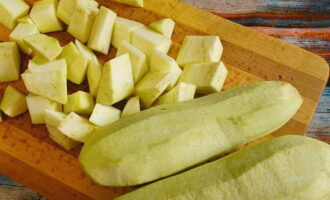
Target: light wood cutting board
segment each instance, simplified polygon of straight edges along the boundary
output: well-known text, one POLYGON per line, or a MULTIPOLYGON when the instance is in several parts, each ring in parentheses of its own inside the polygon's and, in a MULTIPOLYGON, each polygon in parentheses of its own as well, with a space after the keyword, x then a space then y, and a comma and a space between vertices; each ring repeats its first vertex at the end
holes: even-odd
MULTIPOLYGON (((135 8, 122 5, 106 0, 97 0, 102 5, 108 7, 117 12, 119 16, 135 20, 146 24, 168 16, 177 22, 173 38, 173 44, 169 54, 175 57, 185 36, 190 35, 220 35, 224 46, 224 54, 222 59, 229 69, 229 77, 225 85, 226 89, 250 82, 266 80, 280 80, 289 82, 297 88, 304 98, 304 103, 299 111, 290 122, 267 138, 287 134, 295 134, 304 135, 311 120, 321 93, 328 78, 329 67, 323 59, 309 52, 292 45, 229 21, 204 11, 175 0, 145 0, 145 8, 135 8)), ((25 114, 16 118, 5 118, 4 122, 0 124, 0 173, 4 174, 40 193, 50 199, 70 200, 101 199, 111 199, 135 188, 109 188, 98 186, 88 177, 82 171, 77 160, 79 149, 71 152, 65 150, 50 140, 44 125, 32 125, 29 114, 25 114)), ((74 39, 67 32, 49 34, 59 39, 63 46, 74 39)), ((0 92, 2 93, 6 86, 10 84, 27 93, 21 80, 15 82, 0 84, 0 92)), ((9 30, 0 26, 0 41, 8 41, 9 30)), ((76 86, 69 84, 69 91, 88 90, 87 84, 76 86)), ((108 56, 98 55, 103 62, 108 60, 114 56, 116 50, 112 49, 108 56)), ((22 72, 27 66, 28 57, 23 57, 22 72)), ((26 1, 32 5, 34 0, 26 1)))

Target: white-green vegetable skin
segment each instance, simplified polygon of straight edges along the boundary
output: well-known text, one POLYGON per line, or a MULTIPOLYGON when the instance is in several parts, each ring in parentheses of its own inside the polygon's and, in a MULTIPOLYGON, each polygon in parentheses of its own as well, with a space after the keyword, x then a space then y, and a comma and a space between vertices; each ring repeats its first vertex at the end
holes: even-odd
POLYGON ((194 199, 203 200, 325 200, 329 199, 330 193, 329 187, 330 185, 330 146, 325 143, 306 137, 290 135, 279 137, 241 151, 235 153, 216 161, 191 170, 184 173, 155 183, 116 199, 119 200, 184 200, 190 200, 194 199))
POLYGON ((174 174, 211 158, 225 153, 239 146, 271 133, 284 125, 297 111, 302 103, 302 99, 297 90, 290 83, 280 82, 259 82, 245 85, 216 94, 211 95, 190 101, 159 106, 144 111, 121 119, 108 127, 97 129, 82 149, 79 160, 85 171, 99 184, 107 186, 125 186, 141 184, 174 174))

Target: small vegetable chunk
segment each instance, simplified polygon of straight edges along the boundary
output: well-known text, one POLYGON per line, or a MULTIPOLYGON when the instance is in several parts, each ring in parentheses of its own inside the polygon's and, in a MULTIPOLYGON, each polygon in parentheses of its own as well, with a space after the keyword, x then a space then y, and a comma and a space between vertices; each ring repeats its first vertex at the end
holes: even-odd
POLYGON ((62 109, 62 105, 54 101, 44 97, 32 94, 29 94, 26 98, 28 108, 31 118, 33 124, 44 124, 45 122, 45 112, 46 110, 50 110, 61 111, 62 109))
POLYGON ((196 88, 196 86, 188 83, 182 83, 184 82, 180 83, 170 91, 166 94, 159 98, 159 104, 166 104, 180 102, 194 99, 196 88))
POLYGON ((141 80, 142 77, 148 72, 148 68, 146 56, 143 52, 133 46, 126 41, 124 39, 118 49, 117 53, 117 57, 122 55, 128 53, 130 57, 132 68, 134 83, 136 83, 141 80))
POLYGON ((86 142, 89 137, 93 132, 95 128, 96 127, 92 124, 86 119, 80 116, 73 112, 72 112, 59 124, 58 128, 63 134, 72 139, 76 141, 82 142, 86 142))
POLYGON ((167 38, 164 36, 158 33, 147 27, 143 27, 137 29, 133 31, 132 35, 131 44, 146 54, 149 59, 154 50, 158 50, 166 54, 169 50, 172 42, 171 39, 167 38))
POLYGON ((173 82, 170 85, 168 89, 170 89, 174 87, 180 77, 182 73, 182 71, 174 59, 167 55, 157 50, 154 50, 151 56, 150 63, 150 71, 153 72, 170 72, 177 78, 173 78, 173 82))
POLYGON ((85 57, 88 61, 90 61, 94 59, 95 55, 92 50, 91 50, 85 45, 78 40, 76 38, 75 43, 75 44, 77 48, 85 57))
POLYGON ((20 66, 21 60, 18 48, 15 42, 4 42, 0 44, 0 66, 1 64, 0 71, 0 82, 5 82, 18 80, 19 78, 20 66))
POLYGON ((43 65, 49 63, 49 61, 43 56, 36 53, 32 60, 35 64, 39 65, 43 65))
POLYGON ((140 101, 138 96, 130 98, 124 108, 122 113, 122 117, 132 115, 132 114, 140 112, 140 101))
POLYGON ((124 19, 126 18, 117 17, 114 24, 113 34, 112 38, 111 43, 114 47, 118 49, 120 45, 123 40, 128 41, 126 42, 131 43, 131 39, 132 33, 133 31, 139 28, 144 27, 144 25, 138 22, 132 20, 124 19))
POLYGON ((114 0, 112 1, 118 2, 120 3, 129 5, 139 7, 143 7, 144 5, 144 0, 114 0))
POLYGON ((5 90, 1 102, 1 109, 6 115, 11 117, 15 117, 27 111, 28 109, 26 101, 26 96, 21 92, 15 88, 9 85, 5 90))
POLYGON ((89 87, 89 91, 92 95, 93 97, 97 97, 98 92, 101 79, 102 75, 102 71, 103 67, 102 65, 96 56, 94 56, 94 59, 89 62, 87 70, 87 76, 89 87))
POLYGON ((26 37, 40 33, 38 29, 34 24, 26 23, 19 23, 16 27, 11 33, 9 37, 11 41, 13 41, 17 43, 20 48, 24 53, 29 55, 32 53, 32 49, 31 49, 27 46, 23 40, 26 37))
POLYGON ((68 100, 66 104, 64 106, 64 111, 65 113, 69 113, 74 112, 78 114, 90 114, 93 112, 94 104, 94 100, 92 95, 88 93, 81 91, 79 91, 68 96, 68 100))
POLYGON ((134 84, 131 64, 129 54, 125 54, 113 59, 106 63, 103 69, 102 77, 101 79, 100 86, 97 98, 97 103, 107 105, 111 105, 116 103, 130 96, 134 91, 134 84))
POLYGON ((176 77, 173 73, 169 72, 149 72, 139 83, 136 87, 135 90, 135 94, 140 97, 141 102, 145 108, 147 108, 151 106, 165 90, 166 90, 176 77))
POLYGON ((91 29, 97 13, 98 12, 98 8, 86 5, 82 3, 78 3, 73 12, 72 18, 70 23, 68 27, 68 32, 73 36, 82 42, 85 43, 88 41, 90 34, 91 29))
POLYGON ((117 14, 109 9, 103 6, 102 6, 97 14, 93 25, 91 31, 88 42, 88 47, 96 51, 107 55, 110 47, 114 23, 117 16, 117 14))
POLYGON ((55 110, 45 110, 45 114, 44 115, 45 119, 45 123, 50 126, 57 127, 58 127, 61 122, 66 118, 67 114, 63 113, 64 112, 59 112, 55 110))
POLYGON ((189 64, 209 63, 212 62, 219 62, 222 54, 223 48, 220 40, 218 36, 186 36, 177 58, 177 63, 182 67, 189 64))
POLYGON ((228 73, 228 71, 225 66, 223 62, 214 62, 216 63, 200 64, 196 64, 188 65, 185 67, 181 77, 180 82, 190 83, 191 84, 196 85, 197 89, 196 92, 199 94, 208 94, 218 92, 220 92, 225 81, 228 73))
POLYGON ((38 66, 31 68, 25 72, 21 75, 25 85, 28 91, 35 94, 51 99, 59 103, 64 104, 67 102, 67 66, 65 60, 61 58, 61 60, 56 61, 43 65, 38 66))
POLYGON ((157 21, 156 21, 150 24, 149 27, 163 35, 168 38, 171 38, 174 30, 175 24, 175 23, 172 19, 168 18, 164 19, 161 20, 157 21))
POLYGON ((36 53, 43 56, 43 57, 49 61, 51 61, 55 59, 56 57, 60 55, 62 51, 62 47, 60 46, 59 42, 56 38, 50 37, 44 34, 34 34, 36 35, 29 36, 24 38, 24 41, 27 45, 29 47, 36 53))
POLYGON ((40 32, 45 33, 59 31, 61 31, 63 28, 62 24, 56 15, 56 9, 58 5, 58 0, 43 0, 35 2, 31 10, 30 15, 33 21, 40 31, 40 32))
POLYGON ((118 109, 114 107, 100 104, 96 104, 96 105, 91 116, 89 120, 94 124, 101 127, 106 126, 120 119, 121 113, 122 112, 118 109))
POLYGON ((29 5, 23 0, 0 0, 0 23, 12 30, 16 25, 16 20, 21 17, 27 15, 29 10, 29 5))
POLYGON ((31 24, 35 25, 32 19, 28 14, 27 16, 17 19, 17 23, 20 23, 31 24))

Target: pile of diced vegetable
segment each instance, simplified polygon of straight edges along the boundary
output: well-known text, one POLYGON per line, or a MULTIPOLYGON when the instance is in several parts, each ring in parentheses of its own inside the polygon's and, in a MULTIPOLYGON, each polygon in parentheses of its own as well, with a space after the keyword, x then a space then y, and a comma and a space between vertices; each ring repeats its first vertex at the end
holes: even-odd
MULTIPOLYGON (((155 105, 179 102, 193 99, 195 94, 204 95, 220 91, 228 74, 226 67, 220 60, 223 48, 218 36, 189 36, 185 38, 176 60, 167 55, 172 43, 171 38, 176 23, 170 19, 162 19, 147 26, 138 22, 119 17, 116 13, 92 0, 44 0, 36 1, 31 9, 23 0, 0 0, 0 23, 12 30, 9 42, 0 42, 0 82, 5 82, 19 80, 21 63, 19 49, 26 54, 34 57, 29 62, 27 70, 20 75, 29 93, 26 97, 22 92, 11 86, 6 87, 1 103, 1 109, 7 116, 14 117, 29 111, 33 124, 45 124, 53 140, 67 149, 72 149, 85 142, 92 133, 95 128, 109 125, 123 117, 128 116, 155 105), (62 47, 57 39, 46 35, 46 33, 65 30, 77 39, 62 47), (67 84, 67 79, 78 86, 88 80, 89 91, 79 91, 68 95, 67 84), (116 57, 103 64, 93 52, 108 54, 111 45, 117 49, 116 57), (123 101, 127 104, 122 111, 113 105, 123 101)), ((143 6, 143 0, 115 0, 136 6, 143 6)))

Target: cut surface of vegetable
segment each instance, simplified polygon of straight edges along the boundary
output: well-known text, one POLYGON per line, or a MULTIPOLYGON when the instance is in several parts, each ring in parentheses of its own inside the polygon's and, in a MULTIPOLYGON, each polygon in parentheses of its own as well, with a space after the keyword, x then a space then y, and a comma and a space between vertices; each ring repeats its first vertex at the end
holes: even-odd
POLYGON ((186 36, 183 43, 178 55, 177 59, 177 63, 182 67, 189 64, 209 63, 212 62, 219 62, 223 51, 223 48, 219 37, 217 36, 186 36))
POLYGON ((170 48, 172 42, 171 39, 167 38, 164 36, 158 33, 147 27, 143 27, 137 29, 133 31, 131 40, 131 44, 145 53, 149 59, 154 50, 158 50, 166 54, 167 54, 170 48))
POLYGON ((0 68, 0 82, 5 82, 18 80, 19 78, 21 60, 19 51, 17 46, 15 42, 3 42, 1 43, 0 44, 0 63, 1 67, 0 68))
POLYGON ((45 122, 45 111, 48 110, 62 111, 62 105, 54 101, 44 97, 32 94, 29 94, 26 98, 28 108, 31 118, 33 124, 44 124, 45 122))
POLYGON ((67 31, 73 36, 82 42, 85 43, 88 41, 90 34, 91 29, 93 25, 96 15, 99 9, 91 6, 88 6, 82 3, 78 3, 73 12, 72 18, 67 31))
POLYGON ((69 113, 74 112, 78 114, 90 114, 93 112, 94 104, 94 100, 92 95, 86 92, 82 91, 79 91, 68 96, 68 100, 66 104, 64 106, 64 111, 65 113, 69 113))
POLYGON ((140 107, 140 101, 138 96, 134 97, 133 97, 129 99, 124 108, 122 113, 122 117, 132 115, 132 114, 140 112, 141 108, 140 107))
POLYGON ((100 104, 96 104, 92 114, 89 120, 94 124, 101 127, 106 126, 120 119, 121 113, 122 112, 118 109, 112 106, 109 106, 100 104))
POLYGON ((194 99, 196 88, 196 86, 188 83, 184 83, 182 82, 180 83, 167 93, 161 97, 159 99, 159 104, 166 104, 180 102, 194 99))
POLYGON ((165 90, 166 90, 176 77, 174 73, 168 72, 149 72, 138 84, 135 89, 135 94, 140 97, 140 100, 143 106, 147 108, 151 106, 165 90))
POLYGON ((18 20, 17 18, 17 23, 24 23, 31 24, 35 25, 32 19, 28 14, 27 16, 19 18, 18 20))
POLYGON ((118 49, 120 45, 123 40, 128 41, 126 42, 131 43, 131 36, 133 31, 139 28, 144 27, 144 25, 138 22, 131 20, 119 17, 117 17, 115 21, 113 29, 113 33, 111 43, 114 47, 118 49))
POLYGON ((72 139, 79 142, 86 142, 95 129, 95 126, 86 119, 73 112, 72 112, 59 124, 58 128, 63 134, 72 139))
POLYGON ((145 54, 141 51, 127 42, 128 41, 123 40, 117 51, 117 57, 122 55, 128 53, 130 57, 132 68, 134 83, 136 83, 141 80, 142 77, 148 72, 148 68, 147 61, 145 54))
POLYGON ((56 11, 58 4, 58 0, 43 0, 39 1, 36 1, 33 6, 31 10, 30 15, 34 23, 42 33, 46 33, 58 31, 61 31, 63 28, 62 24, 56 15, 56 11))
POLYGON ((200 94, 208 94, 218 92, 220 92, 223 86, 227 76, 228 72, 223 62, 214 62, 216 63, 200 64, 196 64, 188 65, 184 68, 180 81, 181 82, 189 83, 197 86, 196 92, 200 94))
POLYGON ((24 38, 24 41, 27 45, 29 47, 36 53, 43 56, 45 58, 49 61, 51 61, 53 60, 60 55, 62 51, 62 47, 60 46, 59 41, 55 38, 48 36, 44 34, 36 34, 24 38))
POLYGON ((90 34, 88 42, 88 47, 96 51, 104 54, 108 54, 110 46, 112 35, 114 23, 117 16, 117 14, 109 9, 103 6, 101 6, 101 7, 95 18, 90 34))
POLYGON ((1 109, 6 115, 11 117, 15 117, 22 114, 28 110, 27 104, 26 101, 26 96, 20 91, 13 87, 9 85, 5 90, 1 101, 1 106, 0 104, 1 109))
POLYGON ((124 4, 138 7, 143 7, 144 5, 144 0, 111 0, 113 1, 124 4))
POLYGON ((91 49, 90 49, 85 45, 78 40, 76 38, 75 43, 75 44, 78 50, 85 56, 88 61, 90 61, 94 59, 95 55, 91 49))
POLYGON ((81 143, 78 142, 70 138, 65 135, 56 127, 51 126, 47 124, 46 123, 46 127, 49 133, 49 137, 55 142, 63 147, 68 150, 71 150, 79 146, 81 143))
POLYGON ((91 60, 88 65, 87 72, 87 76, 89 87, 89 92, 94 96, 92 97, 97 97, 98 92, 101 79, 102 75, 103 66, 102 65, 96 56, 93 57, 95 58, 91 60))
POLYGON ((45 114, 44 115, 45 119, 45 123, 50 126, 57 127, 58 127, 61 122, 66 118, 67 114, 63 113, 64 112, 59 112, 55 110, 45 110, 45 114))
POLYGON ((0 23, 12 30, 16 25, 17 24, 16 20, 21 17, 22 17, 28 14, 29 9, 29 5, 23 0, 0 0, 0 23))
POLYGON ((26 23, 19 23, 11 33, 9 37, 11 41, 13 41, 17 43, 20 48, 24 53, 29 55, 32 53, 32 49, 31 49, 27 46, 23 40, 25 37, 33 35, 38 34, 40 33, 38 29, 34 24, 26 23))
POLYGON ((37 53, 36 53, 32 59, 33 62, 38 65, 43 65, 49 63, 48 59, 47 59, 43 56, 37 53))
POLYGON ((31 68, 25 72, 21 75, 24 83, 28 91, 35 94, 51 99, 59 103, 64 104, 67 102, 67 66, 65 60, 61 58, 61 60, 51 62, 45 65, 41 65, 36 67, 31 68))
POLYGON ((162 19, 158 21, 156 21, 150 24, 149 27, 163 35, 168 38, 171 38, 174 30, 175 24, 175 23, 172 19, 168 18, 164 19, 162 19))
POLYGON ((130 96, 134 91, 134 84, 131 64, 129 54, 125 54, 115 58, 111 60, 104 65, 99 91, 97 97, 97 103, 108 105, 112 105, 130 96))

